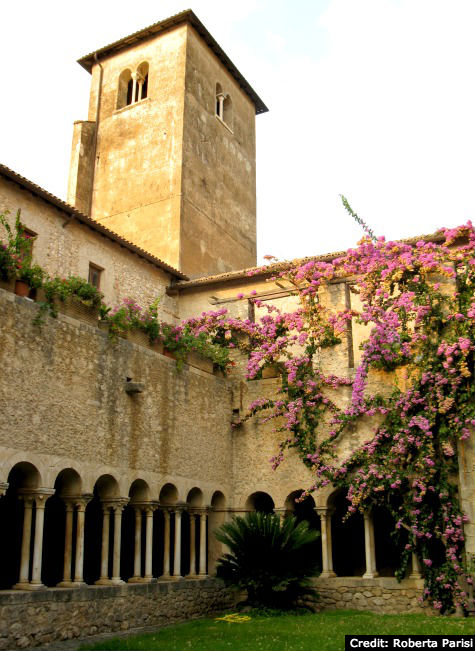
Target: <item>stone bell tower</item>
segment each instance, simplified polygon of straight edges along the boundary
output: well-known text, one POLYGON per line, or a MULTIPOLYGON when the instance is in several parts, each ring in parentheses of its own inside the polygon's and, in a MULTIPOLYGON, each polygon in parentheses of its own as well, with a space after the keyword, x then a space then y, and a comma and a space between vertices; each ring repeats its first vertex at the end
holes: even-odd
POLYGON ((68 199, 76 208, 189 276, 208 275, 253 266, 256 262, 255 131, 255 114, 268 111, 265 105, 192 11, 188 10, 85 56, 78 61, 92 76, 88 121, 74 123, 68 199))

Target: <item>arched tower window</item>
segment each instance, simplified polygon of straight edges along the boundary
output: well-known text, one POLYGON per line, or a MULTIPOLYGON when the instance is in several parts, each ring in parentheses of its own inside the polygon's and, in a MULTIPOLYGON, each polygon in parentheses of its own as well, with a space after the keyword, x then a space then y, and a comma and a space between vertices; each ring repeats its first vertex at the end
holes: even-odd
POLYGON ((136 101, 140 101, 148 97, 148 86, 149 66, 148 62, 142 62, 139 66, 137 70, 136 76, 137 80, 136 93, 136 101))
POLYGON ((117 110, 124 107, 140 101, 144 99, 148 96, 148 88, 149 66, 148 62, 142 62, 133 74, 128 68, 122 72, 119 78, 117 101, 117 110))
POLYGON ((223 105, 223 114, 222 118, 226 125, 232 130, 233 124, 232 102, 231 98, 229 94, 227 94, 224 100, 223 105))
POLYGON ((223 92, 221 85, 218 82, 216 85, 216 91, 215 108, 216 116, 223 122, 232 130, 232 102, 231 98, 229 94, 223 92))
POLYGON ((132 74, 130 70, 126 69, 120 74, 119 78, 117 100, 117 109, 122 108, 132 103, 132 89, 133 85, 132 74))

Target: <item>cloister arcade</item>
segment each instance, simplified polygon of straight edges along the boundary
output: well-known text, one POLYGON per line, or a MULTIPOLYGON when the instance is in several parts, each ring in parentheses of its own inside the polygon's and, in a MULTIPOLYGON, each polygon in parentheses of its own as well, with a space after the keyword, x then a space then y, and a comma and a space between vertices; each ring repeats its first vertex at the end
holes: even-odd
POLYGON ((6 482, 0 483, 0 518, 3 534, 0 541, 0 589, 18 589, 29 590, 53 586, 74 588, 85 584, 110 585, 125 583, 146 583, 158 578, 165 580, 205 577, 214 571, 216 561, 222 553, 222 547, 211 534, 224 520, 227 512, 225 495, 219 490, 213 491, 207 505, 201 488, 192 487, 181 500, 177 486, 171 483, 164 484, 155 499, 146 480, 136 478, 124 496, 113 474, 102 474, 95 481, 91 492, 85 492, 82 478, 74 468, 66 468, 59 472, 51 488, 45 488, 38 468, 32 462, 20 461, 11 468, 6 482))
MULTIPOLYGON (((316 495, 317 503, 311 495, 300 501, 302 489, 289 492, 280 509, 266 491, 256 491, 241 501, 242 507, 229 508, 224 494, 221 490, 208 491, 207 500, 203 491, 197 485, 180 493, 175 483, 166 482, 154 496, 148 482, 141 478, 134 479, 126 492, 111 472, 100 474, 88 491, 78 471, 72 468, 64 468, 58 472, 50 488, 45 488, 39 469, 30 461, 18 461, 11 467, 6 482, 0 484, 0 518, 3 534, 0 540, 0 589, 32 589, 55 586, 72 588, 86 584, 111 585, 125 583, 147 583, 155 579, 170 580, 205 577, 214 573, 217 560, 224 550, 212 533, 232 515, 253 510, 278 514, 282 519, 292 512, 300 520, 305 520, 321 534, 315 546, 315 553, 321 559, 321 577, 356 576, 370 579, 379 576, 393 576, 396 565, 396 551, 390 535, 394 525, 388 512, 381 510, 372 513, 356 514, 345 521, 346 497, 342 491, 322 491, 316 495)), ((414 558, 411 578, 420 578, 419 568, 414 558)))

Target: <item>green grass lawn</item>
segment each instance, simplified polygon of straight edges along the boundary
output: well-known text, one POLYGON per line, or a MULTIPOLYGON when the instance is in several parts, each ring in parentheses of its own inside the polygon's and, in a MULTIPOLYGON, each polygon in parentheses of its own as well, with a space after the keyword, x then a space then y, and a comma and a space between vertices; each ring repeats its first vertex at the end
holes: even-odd
POLYGON ((159 630, 154 633, 113 639, 90 646, 80 646, 81 649, 99 650, 210 651, 224 651, 228 649, 235 651, 344 651, 344 634, 475 634, 475 619, 433 616, 419 614, 383 615, 354 611, 328 611, 319 614, 285 615, 270 617, 250 613, 251 620, 240 623, 232 623, 210 619, 194 620, 159 630))

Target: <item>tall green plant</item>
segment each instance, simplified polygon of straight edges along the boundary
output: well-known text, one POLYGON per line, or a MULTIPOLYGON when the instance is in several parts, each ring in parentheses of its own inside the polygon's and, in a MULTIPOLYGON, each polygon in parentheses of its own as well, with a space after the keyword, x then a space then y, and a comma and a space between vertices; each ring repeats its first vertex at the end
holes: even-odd
POLYGON ((277 515, 250 511, 245 517, 235 517, 231 522, 223 524, 215 534, 217 539, 231 550, 218 560, 217 574, 228 584, 247 591, 249 605, 258 607, 287 608, 295 607, 302 597, 316 597, 316 592, 311 583, 311 579, 319 573, 318 554, 315 546, 320 532, 309 528, 307 521, 297 522, 296 517, 290 516, 281 521, 277 515))

